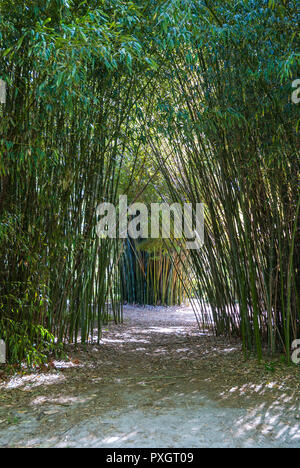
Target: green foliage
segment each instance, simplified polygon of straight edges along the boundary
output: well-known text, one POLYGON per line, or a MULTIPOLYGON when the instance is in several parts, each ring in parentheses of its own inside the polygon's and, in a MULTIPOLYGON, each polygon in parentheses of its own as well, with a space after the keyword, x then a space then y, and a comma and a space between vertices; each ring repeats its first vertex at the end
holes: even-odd
POLYGON ((276 364, 273 362, 269 362, 265 364, 265 368, 267 372, 274 373, 275 373, 276 369, 276 364))
POLYGON ((291 103, 291 80, 299 77, 299 42, 297 0, 284 2, 246 0, 241 1, 141 0, 135 2, 118 0, 2 0, 0 7, 0 76, 8 85, 7 105, 0 107, 0 332, 10 342, 12 361, 30 356, 30 362, 52 350, 56 342, 100 340, 101 326, 107 315, 107 303, 111 304, 114 321, 122 321, 122 246, 117 241, 99 240, 96 235, 95 205, 103 201, 115 203, 120 193, 126 193, 131 201, 206 202, 206 243, 203 250, 186 255, 182 245, 168 245, 169 257, 163 249, 150 263, 153 281, 149 282, 153 302, 166 302, 167 278, 175 258, 184 277, 193 269, 192 286, 196 286, 205 316, 208 301, 211 305, 216 333, 242 336, 246 355, 254 346, 260 358, 265 342, 273 353, 279 347, 289 358, 291 339, 299 337, 300 300, 299 295, 299 107, 291 103), (94 326, 98 324, 98 335, 94 336, 94 326), (163 290, 163 298, 158 298, 158 290, 163 290))
POLYGON ((203 318, 210 303, 216 334, 236 335, 243 338, 245 356, 255 347, 260 360, 264 343, 273 352, 277 349, 283 350, 289 361, 291 341, 300 335, 299 272, 299 142, 298 125, 300 108, 291 103, 291 81, 299 76, 299 33, 294 31, 297 20, 297 2, 209 2, 203 2, 168 2, 172 9, 180 4, 185 20, 182 30, 190 33, 171 54, 166 53, 160 71, 161 87, 156 97, 157 123, 151 134, 151 144, 168 185, 174 201, 204 202, 206 206, 206 236, 205 245, 201 252, 192 252, 189 257, 198 281, 198 293, 202 299, 203 318))
POLYGON ((182 265, 183 261, 180 253, 165 244, 163 239, 136 241, 132 239, 126 239, 124 247, 124 252, 121 260, 123 300, 131 304, 150 305, 162 305, 167 306, 180 305, 186 301, 190 291, 190 286, 186 284, 189 280, 188 276, 182 265))
POLYGON ((119 247, 117 243, 98 239, 95 230, 96 223, 95 206, 104 200, 114 202, 117 196, 121 170, 126 154, 130 154, 135 136, 129 131, 132 124, 130 116, 138 101, 139 75, 132 75, 132 67, 149 70, 149 63, 132 31, 139 20, 139 10, 132 2, 82 2, 78 9, 77 2, 3 1, 1 5, 0 66, 1 76, 8 84, 8 101, 5 107, 1 107, 0 170, 1 177, 0 196, 0 261, 1 281, 0 285, 1 325, 0 334, 6 337, 12 350, 9 355, 12 362, 27 357, 38 360, 40 351, 36 341, 47 343, 50 335, 56 337, 57 343, 94 340, 94 325, 98 325, 97 341, 101 336, 102 315, 106 315, 106 302, 111 302, 115 321, 122 320, 121 295, 118 267, 119 247), (22 323, 25 331, 21 334, 22 323))
MULTIPOLYGON (((55 341, 55 337, 40 325, 35 325, 30 322, 26 322, 23 320, 20 322, 6 318, 4 313, 0 320, 0 337, 5 341, 8 353, 7 358, 9 362, 15 362, 20 363, 25 358, 26 364, 30 367, 33 365, 46 363, 49 355, 53 354, 58 355, 62 351, 61 346, 56 345, 55 341)), ((17 319, 19 315, 18 311, 12 311, 13 314, 17 319)))

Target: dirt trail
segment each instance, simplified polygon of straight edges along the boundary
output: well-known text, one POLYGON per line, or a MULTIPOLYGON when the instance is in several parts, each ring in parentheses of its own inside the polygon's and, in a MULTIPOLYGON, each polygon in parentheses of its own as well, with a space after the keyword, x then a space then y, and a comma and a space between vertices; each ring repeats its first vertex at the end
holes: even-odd
POLYGON ((110 325, 104 334, 101 346, 90 346, 86 349, 69 350, 70 361, 55 362, 41 373, 14 377, 9 381, 0 383, 0 447, 168 447, 172 448, 193 447, 300 447, 299 368, 286 368, 278 362, 258 364, 254 359, 244 362, 240 345, 215 338, 206 333, 199 331, 191 308, 141 308, 125 307, 125 325, 110 325))

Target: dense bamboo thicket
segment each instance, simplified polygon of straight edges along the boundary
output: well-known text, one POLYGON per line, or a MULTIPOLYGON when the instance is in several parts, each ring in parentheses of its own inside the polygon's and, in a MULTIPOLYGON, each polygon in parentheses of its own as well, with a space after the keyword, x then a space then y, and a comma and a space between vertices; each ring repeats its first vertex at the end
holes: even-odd
POLYGON ((148 305, 163 305, 167 306, 180 305, 187 301, 192 292, 189 286, 189 275, 182 266, 183 260, 182 255, 175 251, 171 252, 171 249, 164 247, 162 240, 138 242, 132 239, 127 239, 121 264, 122 272, 122 281, 123 301, 131 304, 148 305))
POLYGON ((298 1, 275 2, 270 0, 219 1, 183 0, 96 0, 85 2, 74 0, 2 0, 0 7, 0 78, 6 82, 8 91, 6 104, 0 106, 0 338, 6 339, 10 361, 20 361, 26 356, 29 363, 44 357, 65 342, 100 340, 102 323, 111 308, 116 323, 122 319, 122 293, 128 301, 147 303, 180 303, 188 293, 198 297, 204 318, 211 309, 216 334, 241 336, 246 356, 254 348, 260 358, 265 344, 271 352, 284 351, 289 360, 292 340, 300 337, 300 246, 299 135, 300 105, 291 103, 292 81, 300 77, 299 62, 298 1), (119 194, 128 194, 131 201, 200 202, 206 205, 206 238, 203 250, 187 252, 173 241, 167 256, 165 248, 151 255, 138 249, 134 256, 117 240, 99 239, 96 234, 96 206, 103 201, 117 204, 119 194))
POLYGON ((212 308, 216 333, 242 336, 245 354, 255 346, 260 358, 264 344, 269 346, 269 351, 284 350, 289 359, 291 342, 300 336, 300 223, 299 210, 300 202, 299 179, 300 170, 299 145, 299 107, 292 103, 292 83, 299 71, 299 35, 295 30, 298 15, 296 2, 238 2, 212 3, 192 2, 186 13, 190 21, 185 22, 186 32, 190 34, 190 42, 178 48, 176 54, 165 55, 162 67, 168 79, 168 86, 162 90, 158 103, 162 119, 169 123, 159 138, 153 134, 151 142, 174 199, 182 201, 204 202, 206 206, 206 236, 204 248, 199 252, 191 252, 192 263, 198 279, 198 287, 204 313, 209 303, 212 308))
POLYGON ((124 18, 128 15, 135 19, 135 6, 131 3, 114 2, 105 9, 93 8, 84 4, 78 9, 75 1, 71 8, 66 2, 5 2, 1 3, 1 76, 8 85, 7 105, 1 109, 1 188, 0 192, 1 240, 0 262, 1 288, 1 335, 6 341, 10 359, 18 361, 27 355, 29 363, 53 346, 54 336, 61 343, 66 340, 87 342, 95 325, 99 325, 96 340, 100 338, 102 314, 106 312, 106 302, 112 304, 115 321, 121 320, 121 294, 118 261, 120 255, 118 243, 113 240, 99 240, 95 231, 96 223, 95 208, 99 202, 115 202, 121 178, 121 171, 124 160, 135 157, 135 135, 130 131, 133 112, 139 102, 140 89, 138 75, 129 73, 130 60, 139 54, 139 48, 124 18))

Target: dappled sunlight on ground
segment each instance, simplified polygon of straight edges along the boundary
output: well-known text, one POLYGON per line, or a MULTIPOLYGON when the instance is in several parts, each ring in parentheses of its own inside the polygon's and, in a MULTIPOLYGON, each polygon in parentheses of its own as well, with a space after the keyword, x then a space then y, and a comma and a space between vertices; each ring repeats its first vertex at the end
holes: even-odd
POLYGON ((250 398, 252 395, 263 396, 267 395, 270 396, 270 390, 275 389, 280 391, 280 395, 276 394, 276 399, 282 403, 289 403, 297 400, 298 392, 294 392, 291 394, 281 393, 285 391, 284 390, 287 384, 283 382, 270 382, 263 384, 259 384, 247 383, 240 386, 233 387, 225 392, 220 393, 220 397, 225 400, 232 398, 233 394, 239 396, 249 395, 250 398))
POLYGON ((106 344, 106 343, 111 344, 130 343, 149 343, 149 341, 147 340, 139 339, 135 336, 127 335, 122 338, 123 339, 113 338, 115 339, 109 338, 102 338, 101 343, 106 344))
POLYGON ((51 374, 32 374, 30 375, 18 376, 14 377, 7 382, 0 385, 0 388, 9 390, 19 388, 24 386, 24 390, 29 390, 34 387, 43 386, 53 385, 58 383, 64 381, 65 379, 63 375, 51 374))
POLYGON ((83 403, 90 400, 91 398, 74 397, 74 396, 69 395, 69 396, 60 397, 56 398, 52 398, 49 396, 40 396, 32 400, 31 405, 36 406, 38 406, 46 404, 67 405, 73 404, 76 403, 83 403))
POLYGON ((76 367, 80 367, 80 364, 78 363, 74 363, 71 361, 67 361, 63 360, 59 361, 53 360, 52 363, 53 367, 57 369, 68 369, 76 367))
POLYGON ((69 347, 68 358, 49 362, 47 371, 41 370, 29 375, 17 375, 0 385, 0 446, 49 447, 267 447, 300 447, 300 436, 299 432, 300 416, 299 406, 300 382, 298 368, 290 369, 274 364, 274 372, 268 372, 265 363, 259 365, 255 359, 244 361, 240 343, 213 337, 210 332, 199 331, 192 308, 135 308, 127 306, 124 313, 125 321, 124 325, 111 324, 104 332, 100 345, 69 347))
POLYGON ((269 406, 264 403, 255 408, 248 410, 246 415, 238 419, 235 423, 235 431, 236 437, 242 438, 246 438, 249 432, 255 431, 261 434, 266 438, 272 440, 273 442, 287 440, 294 442, 298 442, 300 448, 300 427, 299 423, 296 419, 297 411, 296 406, 289 408, 290 415, 287 415, 285 408, 281 403, 277 402, 276 404, 269 406))

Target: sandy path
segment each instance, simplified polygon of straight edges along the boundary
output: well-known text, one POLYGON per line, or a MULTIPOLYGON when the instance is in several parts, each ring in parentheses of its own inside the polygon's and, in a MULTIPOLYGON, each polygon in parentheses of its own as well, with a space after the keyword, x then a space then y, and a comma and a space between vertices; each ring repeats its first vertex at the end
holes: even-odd
POLYGON ((191 308, 139 308, 125 307, 125 324, 121 326, 112 325, 104 333, 102 345, 70 352, 70 361, 55 362, 55 367, 46 372, 15 377, 8 382, 0 384, 0 447, 168 447, 172 448, 193 447, 300 447, 299 368, 287 369, 276 364, 273 372, 268 372, 265 364, 258 366, 254 360, 243 362, 240 344, 232 344, 199 331, 191 308))

